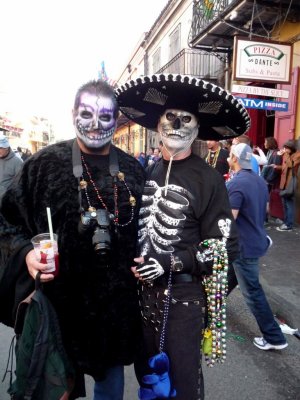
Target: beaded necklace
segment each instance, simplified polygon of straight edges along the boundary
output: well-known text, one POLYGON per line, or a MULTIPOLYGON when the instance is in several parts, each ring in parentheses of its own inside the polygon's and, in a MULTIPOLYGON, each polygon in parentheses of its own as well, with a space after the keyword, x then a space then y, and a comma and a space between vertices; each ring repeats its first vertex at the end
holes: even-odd
POLYGON ((206 162, 214 168, 216 167, 216 165, 220 151, 220 146, 215 152, 214 152, 210 150, 209 149, 208 154, 206 158, 206 162))
POLYGON ((100 192, 95 183, 90 172, 83 155, 81 155, 81 159, 87 176, 88 176, 89 181, 86 181, 82 175, 80 181, 80 186, 81 190, 84 190, 85 194, 88 204, 88 211, 93 212, 97 209, 91 205, 91 203, 88 191, 88 184, 92 187, 96 194, 96 196, 102 206, 107 212, 111 214, 114 225, 120 227, 124 227, 130 224, 134 217, 134 210, 136 203, 136 199, 132 194, 130 189, 125 179, 125 174, 122 172, 118 172, 116 176, 113 177, 113 182, 114 204, 114 214, 110 213, 110 212, 101 195, 100 192), (128 193, 129 197, 129 202, 131 207, 131 211, 130 218, 126 223, 120 224, 119 221, 118 195, 117 178, 123 183, 128 193))
POLYGON ((226 356, 226 306, 228 283, 227 279, 228 267, 228 258, 226 246, 226 240, 224 237, 223 240, 214 239, 210 239, 203 242, 203 245, 210 248, 213 252, 213 266, 212 275, 204 276, 203 281, 207 297, 208 319, 208 323, 204 333, 203 344, 203 350, 208 367, 212 367, 217 362, 224 363, 226 356))

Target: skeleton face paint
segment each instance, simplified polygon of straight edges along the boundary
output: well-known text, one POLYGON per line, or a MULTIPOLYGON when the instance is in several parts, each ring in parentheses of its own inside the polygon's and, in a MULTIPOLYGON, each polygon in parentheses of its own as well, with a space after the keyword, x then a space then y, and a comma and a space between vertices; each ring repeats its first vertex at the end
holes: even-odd
POLYGON ((111 98, 107 97, 103 97, 87 93, 83 93, 81 96, 81 101, 77 110, 75 110, 74 119, 74 124, 77 136, 84 144, 88 148, 100 149, 108 144, 111 140, 116 127, 116 120, 114 116, 115 107, 111 98))
POLYGON ((162 141, 169 151, 175 152, 179 152, 182 150, 186 150, 197 136, 199 124, 195 116, 188 112, 182 110, 174 109, 168 109, 161 117, 159 121, 158 127, 158 131, 161 135, 162 141))

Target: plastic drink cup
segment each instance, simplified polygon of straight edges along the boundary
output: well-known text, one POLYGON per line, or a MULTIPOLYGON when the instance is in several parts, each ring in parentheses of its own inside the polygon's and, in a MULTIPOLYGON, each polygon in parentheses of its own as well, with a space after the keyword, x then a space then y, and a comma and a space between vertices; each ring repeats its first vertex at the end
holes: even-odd
POLYGON ((58 273, 59 267, 58 250, 57 239, 57 235, 53 233, 54 240, 51 240, 50 233, 43 233, 35 236, 31 239, 37 259, 40 263, 47 264, 47 268, 41 273, 52 273, 55 277, 58 273))

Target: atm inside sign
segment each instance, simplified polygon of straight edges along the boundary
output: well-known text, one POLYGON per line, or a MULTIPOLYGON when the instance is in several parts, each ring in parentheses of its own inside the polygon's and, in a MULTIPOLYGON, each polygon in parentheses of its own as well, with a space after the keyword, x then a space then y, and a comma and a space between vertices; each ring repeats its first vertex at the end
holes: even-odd
POLYGON ((288 102, 280 102, 269 100, 256 99, 252 98, 247 98, 237 97, 238 100, 242 103, 245 108, 250 108, 266 110, 284 111, 288 111, 288 102))

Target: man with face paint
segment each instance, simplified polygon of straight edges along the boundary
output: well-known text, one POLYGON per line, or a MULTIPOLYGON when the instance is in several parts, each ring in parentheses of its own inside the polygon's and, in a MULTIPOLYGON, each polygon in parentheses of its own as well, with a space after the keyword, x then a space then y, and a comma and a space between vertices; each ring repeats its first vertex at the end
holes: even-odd
POLYGON ((115 130, 118 113, 115 100, 107 95, 100 98, 98 94, 91 92, 84 92, 76 94, 75 105, 73 113, 74 124, 80 148, 87 153, 93 153, 105 155, 109 153, 109 149, 112 137, 115 130))
POLYGON ((131 81, 116 91, 120 109, 128 118, 149 129, 157 131, 163 143, 162 159, 148 168, 139 220, 139 240, 140 252, 132 271, 140 283, 141 310, 144 324, 144 349, 135 365, 136 373, 140 384, 139 399, 150 399, 175 398, 179 400, 195 400, 204 399, 204 389, 201 365, 201 345, 207 310, 209 326, 215 323, 223 327, 222 335, 214 336, 216 331, 212 329, 212 363, 224 360, 226 356, 225 341, 225 308, 227 264, 238 256, 237 235, 223 178, 218 172, 199 157, 192 153, 191 147, 195 138, 218 140, 242 134, 249 126, 249 118, 246 111, 235 98, 220 88, 193 77, 169 75, 155 75, 131 81), (205 294, 204 282, 210 282, 213 289, 205 294), (214 313, 217 304, 223 304, 214 313), (206 294, 209 301, 207 305, 206 294))
MULTIPOLYGON (((63 343, 76 373, 69 399, 85 397, 84 374, 90 375, 95 379, 94 400, 123 400, 124 366, 133 363, 141 338, 140 314, 135 279, 130 269, 136 251, 138 210, 144 184, 145 172, 139 162, 110 143, 117 124, 118 107, 113 90, 105 81, 89 81, 77 91, 72 115, 77 138, 49 146, 33 155, 26 163, 18 181, 8 191, 4 197, 1 212, 6 221, 17 230, 18 234, 11 238, 11 248, 10 261, 20 272, 20 279, 23 283, 21 293, 17 293, 14 303, 13 316, 18 302, 24 299, 32 289, 36 274, 40 271, 45 293, 51 301, 57 313, 62 333, 63 343), (37 262, 30 240, 36 234, 48 231, 46 207, 51 209, 53 229, 58 236, 59 272, 57 276, 44 273, 45 264, 37 262)), ((14 317, 3 322, 12 326, 14 317)))

